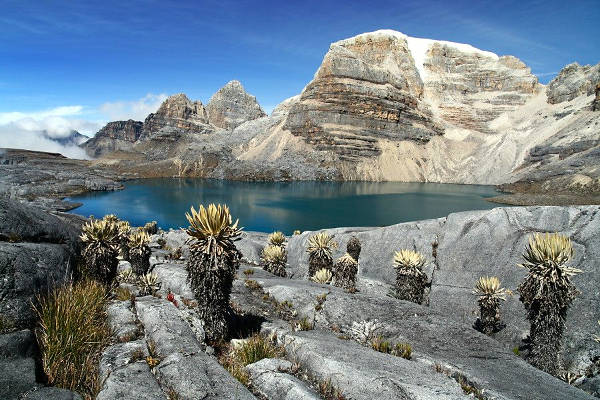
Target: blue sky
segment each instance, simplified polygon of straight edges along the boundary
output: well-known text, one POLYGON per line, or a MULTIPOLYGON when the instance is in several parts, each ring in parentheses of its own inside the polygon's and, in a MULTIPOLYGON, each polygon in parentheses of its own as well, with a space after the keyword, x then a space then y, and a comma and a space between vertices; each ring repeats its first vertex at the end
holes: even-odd
POLYGON ((94 131, 96 124, 113 119, 144 115, 167 95, 182 92, 205 103, 215 91, 231 79, 239 79, 267 111, 281 101, 300 92, 312 78, 331 42, 364 32, 380 29, 395 29, 411 36, 461 42, 502 55, 510 54, 522 59, 545 84, 567 63, 594 64, 600 62, 600 5, 597 1, 329 1, 109 1, 47 1, 0 0, 0 124, 24 116, 39 120, 48 113, 80 122, 74 125, 84 131, 94 131))

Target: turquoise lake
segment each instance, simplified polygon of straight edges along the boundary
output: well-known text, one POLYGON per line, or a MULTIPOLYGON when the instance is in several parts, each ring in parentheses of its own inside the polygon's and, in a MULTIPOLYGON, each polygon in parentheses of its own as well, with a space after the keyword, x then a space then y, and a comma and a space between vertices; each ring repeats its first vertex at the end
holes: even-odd
POLYGON ((162 229, 188 227, 185 214, 192 205, 197 209, 200 204, 225 203, 230 207, 234 219, 238 218, 245 230, 267 232, 278 230, 290 235, 296 229, 303 231, 346 226, 384 226, 403 222, 442 217, 454 212, 499 207, 485 200, 497 194, 494 186, 465 185, 426 183, 370 182, 323 182, 319 181, 285 182, 243 182, 219 180, 166 178, 137 180, 125 182, 125 190, 113 192, 93 192, 67 199, 71 201, 82 202, 82 206, 71 211, 79 215, 101 217, 106 214, 113 213, 137 227, 155 219, 162 229))

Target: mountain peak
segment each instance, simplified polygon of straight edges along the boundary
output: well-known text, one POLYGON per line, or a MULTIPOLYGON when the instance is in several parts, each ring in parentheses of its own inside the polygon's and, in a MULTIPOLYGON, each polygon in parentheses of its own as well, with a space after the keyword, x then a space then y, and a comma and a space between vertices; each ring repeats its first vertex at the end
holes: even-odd
POLYGON ((210 123, 220 128, 232 130, 243 123, 247 121, 262 117, 266 115, 258 103, 255 97, 246 92, 241 82, 235 80, 231 80, 213 95, 206 107, 210 123))

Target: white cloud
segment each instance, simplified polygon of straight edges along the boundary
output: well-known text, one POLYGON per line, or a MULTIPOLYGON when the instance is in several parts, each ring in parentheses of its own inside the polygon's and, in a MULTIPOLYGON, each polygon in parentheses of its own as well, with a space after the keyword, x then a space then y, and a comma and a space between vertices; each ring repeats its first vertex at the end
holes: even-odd
POLYGON ((64 137, 69 135, 72 130, 76 130, 84 134, 92 135, 102 126, 102 122, 98 121, 93 121, 72 117, 79 116, 83 113, 84 107, 79 105, 73 106, 63 106, 45 110, 30 112, 6 112, 0 113, 0 126, 12 126, 12 129, 16 128, 27 131, 46 131, 49 136, 54 137, 64 137))
POLYGON ((96 108, 85 107, 80 105, 64 106, 30 112, 13 111, 9 112, 0 112, 0 147, 18 148, 38 151, 57 152, 71 158, 88 158, 83 150, 75 146, 63 146, 48 138, 61 138, 66 137, 74 130, 91 137, 109 121, 133 119, 143 121, 149 113, 155 112, 163 101, 169 96, 165 94, 149 94, 135 101, 125 101, 107 102, 96 108))
POLYGON ((158 95, 149 93, 145 96, 135 101, 128 101, 106 102, 99 107, 99 112, 107 116, 109 120, 123 120, 132 119, 142 121, 146 118, 148 114, 156 112, 160 105, 168 96, 165 94, 158 94, 158 95))
POLYGON ((59 153, 67 157, 81 159, 89 159, 84 150, 76 146, 64 146, 54 141, 43 137, 40 131, 33 131, 21 128, 13 124, 7 124, 5 125, 0 125, 0 147, 24 149, 31 150, 48 152, 59 153))

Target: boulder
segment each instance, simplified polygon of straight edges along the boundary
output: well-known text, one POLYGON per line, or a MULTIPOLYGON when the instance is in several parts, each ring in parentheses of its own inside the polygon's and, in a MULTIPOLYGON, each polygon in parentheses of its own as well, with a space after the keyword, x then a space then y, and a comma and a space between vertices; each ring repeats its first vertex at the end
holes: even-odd
POLYGON ((31 326, 35 317, 31 304, 38 293, 44 293, 70 280, 78 257, 79 241, 79 229, 60 218, 38 209, 12 200, 2 199, 0 205, 0 317, 6 319, 18 328, 31 326))
POLYGON ((252 388, 261 395, 271 400, 317 400, 322 398, 304 382, 292 375, 288 373, 292 368, 292 364, 289 360, 273 359, 263 359, 245 367, 249 375, 252 388))

